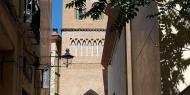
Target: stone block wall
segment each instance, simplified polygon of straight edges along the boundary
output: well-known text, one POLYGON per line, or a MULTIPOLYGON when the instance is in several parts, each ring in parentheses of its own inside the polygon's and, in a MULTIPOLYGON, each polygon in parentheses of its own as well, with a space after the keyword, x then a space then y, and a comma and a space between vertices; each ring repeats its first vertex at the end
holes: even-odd
POLYGON ((88 91, 91 92, 95 92, 99 95, 104 95, 103 77, 103 73, 101 64, 87 64, 81 63, 83 64, 72 64, 67 68, 61 68, 60 71, 60 90, 59 94, 62 95, 85 95, 88 91))

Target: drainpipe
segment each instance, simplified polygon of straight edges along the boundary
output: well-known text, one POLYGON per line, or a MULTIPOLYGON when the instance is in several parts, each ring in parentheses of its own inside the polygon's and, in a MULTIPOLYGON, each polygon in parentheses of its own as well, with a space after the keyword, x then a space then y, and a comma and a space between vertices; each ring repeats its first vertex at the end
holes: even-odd
POLYGON ((133 95, 133 88, 132 81, 133 83, 132 78, 132 48, 131 50, 132 46, 131 41, 132 43, 131 38, 131 23, 129 22, 130 23, 126 23, 125 29, 126 27, 125 31, 126 29, 125 34, 125 38, 126 50, 125 51, 127 56, 126 57, 126 68, 127 70, 126 69, 127 75, 127 95, 133 95))

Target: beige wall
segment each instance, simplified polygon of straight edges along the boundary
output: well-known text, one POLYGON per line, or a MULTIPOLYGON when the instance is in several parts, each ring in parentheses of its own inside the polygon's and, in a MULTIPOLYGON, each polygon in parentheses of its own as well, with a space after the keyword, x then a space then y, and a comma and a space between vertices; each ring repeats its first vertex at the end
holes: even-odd
MULTIPOLYGON (((67 68, 61 68, 60 75, 60 95, 81 95, 85 94, 88 90, 93 90, 100 95, 104 95, 103 74, 103 69, 100 63, 102 54, 103 45, 105 37, 105 31, 107 20, 107 16, 103 15, 103 19, 93 21, 93 20, 89 18, 82 20, 77 20, 75 17, 75 9, 71 8, 72 9, 67 9, 65 8, 65 4, 69 2, 71 0, 64 0, 63 3, 63 17, 62 24, 63 22, 62 29, 63 27, 62 34, 62 54, 65 54, 65 49, 68 48, 70 49, 70 53, 75 56, 73 59, 72 64, 67 68), (101 46, 100 44, 98 45, 99 41, 103 41, 102 42, 101 46), (89 41, 91 41, 91 44, 88 44, 89 41), (86 41, 86 44, 84 44, 84 41, 86 41), (72 45, 71 43, 74 41, 72 45), (94 41, 96 41, 96 45, 95 43, 94 41)), ((95 0, 87 0, 87 11, 94 1, 95 0)))
POLYGON ((73 64, 68 66, 70 67, 66 68, 61 68, 60 71, 61 78, 60 81, 60 95, 84 95, 87 91, 91 90, 95 91, 98 95, 104 95, 104 91, 103 80, 102 66, 99 64, 87 64, 81 63, 83 64, 73 64))
POLYGON ((93 90, 100 95, 104 95, 103 75, 103 69, 100 63, 101 59, 103 46, 105 33, 104 31, 68 31, 70 32, 63 31, 62 36, 62 54, 66 53, 65 52, 65 49, 68 48, 70 49, 70 53, 75 56, 73 59, 72 64, 67 68, 61 68, 60 75, 61 75, 60 80, 60 90, 59 94, 62 95, 82 95, 91 89, 93 90), (72 40, 75 40, 76 44, 79 41, 82 43, 85 39, 88 42, 86 39, 90 40, 93 39, 93 41, 90 41, 93 43, 94 40, 102 40, 102 45, 93 45, 95 46, 88 45, 90 46, 82 45, 75 45, 75 44, 71 45, 72 40), (97 52, 98 49, 98 54, 97 52))
POLYGON ((150 6, 142 7, 140 7, 140 10, 136 18, 131 21, 131 28, 132 48, 132 67, 133 91, 133 95, 161 95, 161 91, 160 72, 159 53, 159 34, 157 22, 157 19, 155 18, 149 19, 151 18, 147 18, 147 15, 154 13, 158 10, 156 10, 156 6, 153 2, 150 6))
MULTIPOLYGON (((55 95, 56 91, 57 91, 56 88, 57 85, 56 84, 57 82, 55 80, 56 76, 55 73, 57 68, 51 68, 50 81, 50 95, 55 95)), ((51 56, 58 56, 56 53, 57 49, 56 51, 56 43, 55 42, 51 42, 51 56)), ((56 66, 59 64, 55 63, 55 60, 58 58, 54 57, 51 57, 51 65, 54 66, 54 65, 56 66)))
MULTIPOLYGON (((107 16, 105 15, 103 15, 103 19, 97 20, 93 20, 90 18, 85 19, 83 20, 79 20, 75 19, 75 10, 74 8, 70 8, 69 10, 69 8, 65 8, 67 3, 71 1, 69 0, 64 0, 63 5, 63 20, 62 24, 63 28, 105 28, 107 23, 107 16)), ((89 10, 89 6, 90 8, 91 6, 94 1, 95 0, 86 0, 87 2, 87 9, 85 10, 89 10)))
MULTIPOLYGON (((160 69, 159 56, 159 34, 158 30, 157 19, 155 18, 147 18, 147 15, 151 14, 156 12, 156 5, 152 3, 150 6, 142 7, 140 7, 140 10, 138 14, 134 19, 130 21, 129 25, 127 24, 124 31, 122 31, 120 39, 118 41, 118 32, 114 31, 115 35, 110 28, 108 28, 106 33, 105 46, 103 53, 103 57, 102 64, 106 68, 108 66, 108 95, 113 95, 114 92, 117 95, 161 95, 160 69), (122 33, 126 31, 126 34, 122 33), (127 37, 131 37, 132 38, 127 38, 127 37), (132 64, 132 66, 129 65, 132 64), (127 36, 122 36, 125 35, 127 36)), ((109 9, 108 12, 109 19, 108 22, 108 27, 112 25, 115 18, 112 14, 114 14, 118 11, 115 7, 115 9, 109 9)))
MULTIPOLYGON (((55 95, 56 92, 58 95, 59 91, 59 76, 60 78, 59 71, 60 67, 53 67, 51 68, 50 81, 50 95, 55 95)), ((57 40, 53 39, 51 43, 51 56, 58 56, 58 51, 59 53, 58 48, 60 47, 56 47, 58 46, 56 45, 60 43, 57 43, 57 40)), ((56 57, 51 57, 51 66, 59 66, 59 59, 56 57)))
POLYGON ((60 81, 60 90, 59 94, 62 95, 82 95, 86 93, 87 91, 92 89, 93 90, 100 95, 104 95, 103 75, 103 69, 100 63, 101 59, 103 46, 105 33, 104 31, 63 31, 62 36, 62 54, 66 53, 65 52, 65 49, 68 48, 70 49, 70 53, 75 56, 73 59, 72 63, 68 68, 64 68, 64 67, 60 69, 60 76, 61 74, 60 81), (101 45, 95 45, 93 46, 89 45, 77 45, 75 44, 71 45, 72 40, 73 40, 77 43, 79 40, 81 44, 86 40, 86 44, 87 44, 90 39, 92 43, 90 44, 93 44, 93 41, 97 41, 97 44, 101 39, 102 43, 101 45))

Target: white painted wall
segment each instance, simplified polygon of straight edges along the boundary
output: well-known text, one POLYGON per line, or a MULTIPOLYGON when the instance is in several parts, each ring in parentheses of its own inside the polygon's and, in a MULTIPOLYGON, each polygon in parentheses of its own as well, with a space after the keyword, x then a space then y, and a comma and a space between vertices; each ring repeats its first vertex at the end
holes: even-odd
MULTIPOLYGON (((55 73, 55 72, 59 73, 57 71, 58 67, 53 67, 51 68, 50 77, 50 95, 55 95, 56 92, 57 94, 57 84, 58 86, 57 81, 58 77, 55 73)), ((51 45, 51 56, 58 56, 57 53, 57 46, 55 42, 52 42, 51 45)), ((58 62, 57 64, 58 60, 57 57, 51 57, 51 65, 54 66, 58 66, 58 62)))
POLYGON ((121 35, 120 40, 118 37, 118 40, 117 40, 113 56, 111 61, 111 65, 108 66, 108 95, 113 95, 115 92, 115 95, 126 95, 126 71, 125 66, 126 68, 125 63, 126 65, 125 60, 125 39, 124 32, 122 32, 121 35))

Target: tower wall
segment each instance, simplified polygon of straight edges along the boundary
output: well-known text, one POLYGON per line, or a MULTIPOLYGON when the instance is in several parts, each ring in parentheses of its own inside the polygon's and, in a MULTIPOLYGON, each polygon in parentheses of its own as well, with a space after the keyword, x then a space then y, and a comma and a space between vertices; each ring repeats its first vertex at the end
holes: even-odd
MULTIPOLYGON (((62 21, 63 28, 105 28, 107 24, 107 16, 103 14, 102 18, 104 19, 97 20, 93 20, 89 17, 83 20, 80 20, 76 19, 76 9, 74 8, 65 8, 67 3, 71 1, 72 0, 64 0, 63 3, 63 23, 62 21)), ((86 0, 87 3, 86 4, 87 8, 86 6, 86 11, 90 8, 95 0, 86 0)))
MULTIPOLYGON (((62 42, 62 54, 64 54, 67 47, 69 49, 71 54, 75 56, 73 59, 72 64, 67 67, 69 68, 61 68, 60 73, 60 90, 59 94, 62 95, 87 95, 87 93, 96 93, 99 95, 104 95, 103 73, 103 69, 100 63, 101 62, 102 52, 104 44, 105 34, 105 30, 107 23, 107 17, 104 15, 101 16, 101 19, 95 20, 89 19, 91 18, 81 19, 83 20, 79 19, 76 18, 77 10, 76 8, 67 9, 65 8, 65 4, 69 2, 71 0, 64 0, 63 3, 63 11, 62 42)), ((95 0, 87 0, 87 6, 86 11, 91 7, 94 1, 95 0)))

